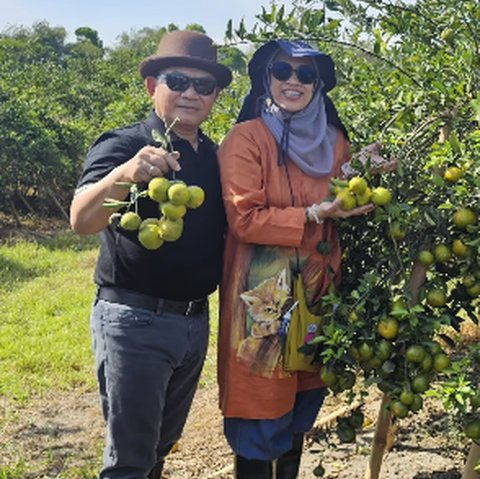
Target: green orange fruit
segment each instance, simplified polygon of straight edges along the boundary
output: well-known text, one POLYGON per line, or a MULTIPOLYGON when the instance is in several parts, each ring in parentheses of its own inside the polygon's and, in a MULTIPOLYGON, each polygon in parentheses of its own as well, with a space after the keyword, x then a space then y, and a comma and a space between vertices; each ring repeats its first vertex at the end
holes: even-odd
POLYGON ((460 168, 453 166, 446 168, 443 177, 446 181, 450 183, 454 183, 458 181, 463 175, 463 171, 460 168))
POLYGON ((418 262, 419 262, 425 266, 429 266, 434 263, 435 258, 434 257, 434 256, 430 251, 426 250, 421 250, 418 254, 417 258, 418 262))
POLYGON ((387 318, 382 318, 379 322, 377 326, 377 331, 384 339, 392 340, 396 338, 398 334, 399 330, 399 324, 396 318, 390 317, 385 317, 387 318))
POLYGON ((475 225, 477 222, 477 215, 471 208, 467 208, 463 207, 458 209, 453 215, 453 222, 458 228, 462 229, 466 229, 470 225, 475 225))
POLYGON ((426 297, 427 302, 430 306, 435 307, 442 307, 446 304, 447 300, 447 296, 445 290, 442 288, 434 288, 427 292, 426 297))
POLYGON ((160 203, 167 200, 167 192, 171 185, 170 181, 164 177, 155 177, 150 180, 148 184, 148 188, 147 193, 150 198, 155 201, 160 203))
POLYGON ((354 176, 356 177, 351 178, 348 183, 348 187, 350 191, 358 195, 360 195, 364 194, 368 186, 368 185, 367 181, 363 178, 358 176, 354 176))
POLYGON ((387 188, 381 187, 377 187, 372 190, 372 194, 371 199, 372 203, 379 206, 384 206, 391 202, 392 198, 392 193, 387 188))
POLYGON ((130 211, 125 213, 120 217, 120 221, 119 223, 122 228, 129 231, 133 231, 138 230, 140 225, 142 221, 141 217, 136 213, 132 211, 130 211))

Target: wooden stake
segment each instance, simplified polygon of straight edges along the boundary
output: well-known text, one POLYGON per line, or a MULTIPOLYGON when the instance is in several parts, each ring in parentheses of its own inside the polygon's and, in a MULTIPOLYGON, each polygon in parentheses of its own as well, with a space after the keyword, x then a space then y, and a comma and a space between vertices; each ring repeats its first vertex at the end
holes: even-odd
POLYGON ((370 458, 365 474, 364 479, 378 479, 387 442, 388 435, 392 419, 392 415, 390 411, 387 411, 386 407, 390 400, 387 395, 383 395, 380 407, 370 458))
POLYGON ((480 446, 474 442, 472 442, 467 460, 463 474, 461 479, 480 479, 480 475, 474 471, 474 467, 478 459, 480 459, 480 446))

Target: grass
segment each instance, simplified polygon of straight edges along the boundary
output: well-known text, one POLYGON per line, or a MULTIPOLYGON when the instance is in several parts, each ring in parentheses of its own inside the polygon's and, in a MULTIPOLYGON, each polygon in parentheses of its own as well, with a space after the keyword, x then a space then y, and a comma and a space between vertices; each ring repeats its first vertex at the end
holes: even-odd
MULTIPOLYGON (((90 310, 95 288, 92 280, 98 245, 95 238, 77 236, 69 232, 63 232, 52 238, 37 240, 10 240, 0 244, 0 432, 9 424, 13 424, 20 413, 40 398, 63 391, 69 391, 79 395, 87 391, 97 391, 90 342, 89 320, 90 310)), ((214 385, 216 378, 216 360, 217 314, 218 301, 216 292, 210 299, 211 317, 211 335, 209 352, 201 380, 201 387, 214 385)), ((3 460, 0 445, 0 479, 38 478, 27 473, 31 465, 27 457, 20 457, 12 464, 2 464, 3 460)), ((67 463, 61 473, 47 478, 94 478, 95 464, 74 465, 69 469, 67 463)), ((55 470, 58 459, 53 452, 42 466, 42 470, 55 470)), ((102 452, 98 444, 98 458, 102 452)))

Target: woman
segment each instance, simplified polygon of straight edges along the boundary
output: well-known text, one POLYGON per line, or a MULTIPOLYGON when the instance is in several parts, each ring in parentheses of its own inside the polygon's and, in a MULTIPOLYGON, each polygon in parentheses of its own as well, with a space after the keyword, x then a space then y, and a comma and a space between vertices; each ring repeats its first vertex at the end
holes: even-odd
POLYGON ((368 213, 374 206, 368 205, 343 212, 339 201, 324 201, 329 195, 330 178, 341 176, 341 168, 351 157, 345 129, 326 93, 336 85, 333 59, 302 42, 274 40, 257 49, 249 65, 251 90, 244 102, 238 123, 226 137, 219 151, 221 175, 229 228, 227 238, 221 296, 219 356, 220 400, 226 437, 235 454, 236 478, 256 479, 273 477, 272 461, 276 462, 276 479, 297 478, 303 442, 303 434, 311 428, 324 398, 324 391, 317 366, 311 371, 291 371, 284 368, 285 319, 295 307, 292 303, 292 283, 299 278, 309 310, 315 310, 332 282, 339 282, 340 249, 333 219, 368 213), (328 256, 321 255, 316 248, 320 241, 331 244, 328 256))

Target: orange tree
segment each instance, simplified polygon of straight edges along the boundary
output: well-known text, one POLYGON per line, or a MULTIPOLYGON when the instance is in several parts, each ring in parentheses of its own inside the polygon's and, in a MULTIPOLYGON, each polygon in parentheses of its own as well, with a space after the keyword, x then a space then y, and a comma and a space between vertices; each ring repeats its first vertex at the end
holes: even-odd
MULTIPOLYGON (((480 6, 476 0, 466 0, 459 5, 455 0, 420 0, 413 4, 409 2, 332 0, 321 2, 297 0, 289 13, 275 5, 257 16, 258 22, 250 33, 242 22, 228 34, 258 43, 274 37, 301 38, 316 44, 334 58, 337 69, 338 85, 332 96, 350 133, 354 151, 373 141, 381 141, 386 156, 393 155, 398 159, 397 172, 371 176, 371 164, 354 161, 352 165, 371 187, 382 185, 392 193, 392 201, 377 208, 370 216, 346 221, 338 224, 344 250, 342 284, 323 299, 325 320, 321 331, 312 343, 325 366, 322 375, 333 392, 349 391, 350 401, 355 396, 354 379, 363 375, 362 393, 375 384, 385 393, 383 405, 390 415, 402 418, 419 410, 428 391, 435 387, 449 408, 461 416, 466 435, 476 441, 480 436, 478 405, 478 374, 474 374, 478 350, 454 352, 455 336, 444 332, 459 330, 464 318, 469 317, 476 322, 480 292, 479 224, 480 99, 478 93, 480 70, 480 6)), ((358 420, 339 420, 338 429, 340 438, 345 441, 354 440, 354 427, 358 420)), ((378 477, 382 451, 376 451, 377 456, 365 477, 378 477)), ((319 245, 319 250, 328 254, 328 245, 319 245)))

